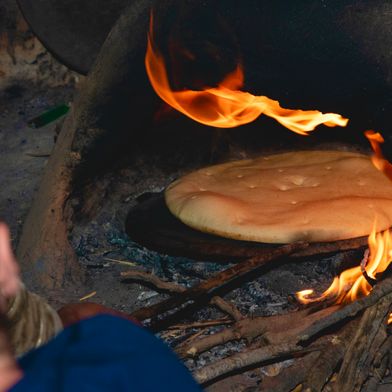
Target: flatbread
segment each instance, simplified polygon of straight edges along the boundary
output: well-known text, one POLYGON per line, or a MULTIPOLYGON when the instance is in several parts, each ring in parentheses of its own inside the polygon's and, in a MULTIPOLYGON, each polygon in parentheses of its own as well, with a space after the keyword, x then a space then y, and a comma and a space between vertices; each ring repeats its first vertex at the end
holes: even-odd
POLYGON ((204 168, 184 176, 173 183, 166 189, 165 197, 168 208, 180 220, 191 227, 201 231, 235 239, 269 243, 289 243, 302 240, 313 242, 332 241, 358 237, 370 234, 376 217, 377 230, 384 230, 392 226, 392 182, 381 172, 376 169, 367 155, 352 152, 330 151, 299 151, 262 157, 256 159, 235 161, 204 168))

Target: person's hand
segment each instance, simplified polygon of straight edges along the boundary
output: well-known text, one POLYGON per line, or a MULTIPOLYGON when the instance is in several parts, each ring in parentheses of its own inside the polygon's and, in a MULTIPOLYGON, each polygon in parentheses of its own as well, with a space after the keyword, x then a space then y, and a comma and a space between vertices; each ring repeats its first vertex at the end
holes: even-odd
POLYGON ((10 235, 9 230, 6 224, 0 222, 0 312, 5 310, 6 299, 16 295, 20 288, 19 267, 13 254, 10 242, 10 235))
POLYGON ((21 379, 23 375, 15 360, 6 329, 2 322, 4 317, 2 313, 6 311, 6 299, 16 295, 20 288, 19 269, 11 247, 9 230, 6 224, 0 222, 0 316, 1 320, 0 325, 0 392, 6 392, 21 379))

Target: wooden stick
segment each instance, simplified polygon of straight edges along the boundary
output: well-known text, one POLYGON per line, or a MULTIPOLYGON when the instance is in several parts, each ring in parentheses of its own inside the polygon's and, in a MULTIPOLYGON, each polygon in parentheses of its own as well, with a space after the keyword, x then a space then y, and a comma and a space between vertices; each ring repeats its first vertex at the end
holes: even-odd
POLYGON ((222 287, 247 274, 256 270, 270 262, 288 255, 296 251, 302 250, 310 245, 306 243, 294 243, 276 248, 258 257, 251 258, 223 271, 219 272, 210 279, 202 282, 183 292, 182 295, 173 297, 154 305, 140 309, 132 313, 132 317, 140 321, 159 316, 167 311, 178 307, 191 300, 194 301, 201 297, 208 295, 214 290, 222 287))
POLYGON ((285 392, 294 390, 294 388, 302 383, 308 373, 313 367, 315 363, 320 355, 321 352, 315 351, 308 354, 301 358, 297 358, 294 364, 287 368, 282 370, 280 374, 276 376, 271 376, 263 378, 261 382, 258 386, 257 391, 264 392, 285 392))
POLYGON ((314 345, 306 348, 299 346, 294 343, 284 343, 276 345, 271 345, 251 350, 246 350, 240 353, 228 357, 204 367, 193 373, 194 378, 201 384, 204 384, 224 375, 250 366, 263 363, 291 357, 295 354, 303 354, 323 349, 326 343, 319 345, 314 345))
POLYGON ((174 325, 168 328, 168 330, 184 330, 194 328, 203 328, 227 324, 231 324, 234 322, 228 318, 221 318, 223 319, 209 320, 201 321, 193 323, 186 324, 182 324, 174 325))
MULTIPOLYGON (((172 293, 183 293, 186 289, 186 288, 178 284, 165 281, 161 279, 155 275, 144 271, 136 270, 130 270, 122 273, 121 272, 121 276, 130 279, 144 283, 152 284, 158 291, 163 290, 172 293)), ((214 296, 210 302, 210 303, 229 315, 236 321, 245 318, 236 307, 235 305, 225 301, 222 297, 214 296)))
POLYGON ((352 392, 362 390, 363 385, 371 372, 375 358, 380 349, 387 339, 387 327, 386 320, 391 302, 388 297, 384 297, 376 304, 366 309, 361 319, 355 334, 351 340, 335 383, 336 389, 342 392, 352 392))
POLYGON ((343 251, 359 249, 367 246, 368 242, 368 236, 364 237, 361 237, 350 239, 331 242, 323 243, 316 243, 310 244, 308 248, 293 253, 290 257, 296 258, 314 256, 318 255, 338 252, 343 251))
POLYGON ((392 304, 392 277, 388 277, 375 286, 372 292, 367 296, 345 306, 328 316, 316 322, 304 331, 304 332, 299 338, 300 342, 305 342, 322 331, 336 324, 345 319, 351 318, 360 312, 377 303, 381 298, 386 297, 392 304))
POLYGON ((305 329, 319 319, 327 316, 337 309, 337 307, 330 307, 308 315, 306 310, 299 311, 277 316, 248 318, 237 321, 231 328, 226 328, 221 331, 194 341, 189 344, 181 344, 176 349, 177 354, 181 357, 193 357, 218 345, 224 344, 233 341, 244 339, 251 341, 257 337, 263 336, 264 340, 270 343, 276 344, 290 341, 297 342, 298 336, 305 329))
MULTIPOLYGON (((350 355, 359 360, 354 360, 350 357, 344 361, 348 364, 342 367, 342 378, 344 382, 339 381, 339 390, 350 392, 354 381, 358 387, 366 378, 368 367, 373 361, 370 351, 376 353, 385 341, 385 337, 380 331, 381 326, 386 330, 385 320, 392 298, 392 278, 390 277, 380 283, 369 296, 341 308, 330 314, 324 314, 321 318, 319 313, 312 313, 307 317, 312 317, 313 321, 310 326, 306 327, 304 332, 291 329, 285 333, 277 331, 264 333, 263 337, 270 341, 272 335, 278 344, 271 344, 255 350, 248 350, 216 362, 199 370, 195 374, 196 379, 203 383, 211 381, 228 373, 266 361, 275 361, 290 356, 297 352, 301 352, 299 343, 312 338, 327 328, 345 319, 349 320, 362 310, 368 308, 361 325, 353 329, 358 332, 353 340, 348 333, 348 338, 345 344, 337 336, 331 337, 328 345, 333 357, 332 366, 325 366, 320 371, 319 378, 321 373, 326 377, 330 377, 330 372, 334 371, 337 357, 342 358, 345 353, 350 351, 350 355), (359 366, 364 371, 362 377, 358 378, 359 366), (355 346, 362 346, 361 350, 356 351, 355 346), (336 350, 330 348, 335 344, 336 350)), ((193 348, 197 342, 206 341, 207 337, 191 343, 193 348)), ((187 354, 194 354, 196 350, 190 350, 187 354)), ((269 328, 273 330, 274 326, 269 328)), ((235 324, 243 322, 243 320, 235 324)))
POLYGON ((121 272, 121 276, 127 279, 131 279, 136 281, 140 281, 144 283, 152 284, 153 286, 159 290, 163 290, 172 293, 182 293, 186 291, 186 288, 178 284, 170 282, 166 282, 155 275, 150 273, 138 270, 130 270, 122 273, 121 272))
POLYGON ((337 335, 334 335, 330 345, 328 345, 315 362, 309 371, 301 381, 302 386, 304 391, 308 389, 316 391, 321 391, 328 382, 333 374, 338 368, 338 366, 345 354, 354 334, 358 327, 358 320, 352 320, 339 331, 337 335))
POLYGON ((214 305, 224 312, 231 316, 234 320, 238 321, 245 318, 244 317, 244 316, 235 305, 231 303, 226 301, 222 298, 218 296, 215 296, 211 299, 210 304, 214 305))
POLYGON ((193 341, 193 340, 198 338, 200 336, 205 333, 205 329, 202 329, 192 335, 184 341, 186 342, 190 342, 193 341))

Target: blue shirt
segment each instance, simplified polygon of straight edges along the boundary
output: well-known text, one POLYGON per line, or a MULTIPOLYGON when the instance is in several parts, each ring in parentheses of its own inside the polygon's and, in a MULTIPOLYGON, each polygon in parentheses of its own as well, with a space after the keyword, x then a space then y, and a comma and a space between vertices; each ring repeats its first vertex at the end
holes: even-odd
POLYGON ((121 392, 125 391, 200 392, 201 388, 196 383, 188 371, 171 350, 161 341, 149 332, 133 324, 127 320, 107 315, 101 315, 80 322, 67 328, 47 344, 29 353, 20 360, 20 365, 24 372, 24 378, 9 391, 12 392, 102 392, 106 391, 121 392))

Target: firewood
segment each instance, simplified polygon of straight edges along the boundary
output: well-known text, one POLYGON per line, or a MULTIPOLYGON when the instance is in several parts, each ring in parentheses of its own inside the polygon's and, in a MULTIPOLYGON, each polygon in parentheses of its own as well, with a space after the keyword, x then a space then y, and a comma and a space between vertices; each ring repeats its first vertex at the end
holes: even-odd
POLYGON ((264 341, 270 344, 276 344, 292 340, 295 342, 298 335, 316 320, 332 313, 337 307, 332 307, 307 315, 307 310, 299 311, 277 316, 248 318, 237 321, 231 328, 226 328, 221 331, 194 341, 189 344, 182 344, 175 350, 180 357, 192 357, 208 350, 218 345, 224 344, 233 341, 237 341, 244 339, 251 341, 258 337, 262 337, 264 341))
POLYGON ((362 248, 367 246, 368 239, 366 235, 366 237, 361 237, 350 239, 331 242, 321 243, 316 243, 310 244, 308 248, 293 253, 290 257, 300 258, 325 254, 333 253, 350 250, 354 250, 362 248))
POLYGON ((321 354, 318 350, 305 355, 301 358, 297 358, 294 364, 283 370, 279 375, 272 377, 267 377, 262 380, 258 387, 257 391, 268 392, 284 392, 291 391, 297 386, 301 384, 320 356, 321 354))
POLYGON ((248 274, 257 270, 268 263, 288 255, 296 251, 307 248, 309 244, 305 243, 294 243, 276 248, 272 250, 260 257, 251 258, 216 274, 211 279, 201 282, 182 293, 182 295, 171 298, 149 307, 142 308, 132 313, 132 316, 141 321, 150 318, 159 316, 167 311, 178 307, 189 301, 193 301, 204 296, 207 296, 218 289, 231 283, 237 279, 241 278, 248 274))
POLYGON ((390 298, 387 296, 379 300, 377 304, 366 309, 361 319, 355 334, 349 344, 337 377, 335 384, 335 389, 344 392, 349 392, 360 391, 363 385, 370 373, 376 356, 380 349, 387 339, 387 327, 386 320, 388 315, 391 302, 390 298))
MULTIPOLYGON (((152 285, 158 291, 162 290, 171 293, 182 293, 186 291, 186 288, 178 284, 170 282, 165 281, 161 279, 154 274, 139 270, 130 270, 122 273, 121 272, 121 276, 129 279, 152 285)), ((231 316, 233 319, 238 321, 244 317, 236 307, 232 304, 226 301, 222 298, 218 296, 215 296, 211 299, 210 304, 215 306, 225 313, 231 316)))
POLYGON ((213 326, 225 325, 226 324, 231 324, 234 322, 233 321, 226 317, 226 318, 211 320, 205 320, 192 323, 189 323, 174 325, 168 328, 168 330, 184 330, 194 328, 205 328, 213 326))
POLYGON ((304 376, 301 381, 302 386, 302 390, 322 391, 324 387, 328 382, 344 356, 357 327, 358 329, 358 324, 357 320, 353 320, 343 327, 335 337, 332 344, 325 348, 309 370, 304 376))
MULTIPOLYGON (((195 378, 204 384, 231 372, 267 361, 276 361, 290 356, 298 352, 310 352, 300 345, 302 341, 313 339, 322 332, 340 322, 345 322, 349 321, 362 310, 366 309, 359 325, 355 319, 344 328, 336 335, 330 336, 327 350, 318 363, 317 367, 301 385, 309 385, 313 391, 314 386, 318 386, 315 390, 321 390, 330 377, 340 361, 344 357, 343 363, 334 382, 334 388, 340 391, 359 391, 368 376, 376 355, 387 341, 386 328, 386 319, 392 299, 392 278, 387 278, 376 287, 370 295, 346 306, 324 309, 325 313, 318 312, 309 314, 306 318, 302 318, 303 322, 302 330, 296 330, 295 326, 288 331, 282 333, 277 330, 275 325, 269 327, 271 331, 264 331, 264 337, 272 343, 260 348, 252 350, 247 350, 211 364, 195 372, 195 378)), ((245 319, 235 324, 231 331, 226 329, 216 337, 207 337, 191 342, 191 347, 181 347, 179 351, 180 355, 194 355, 217 344, 221 344, 233 339, 238 339, 246 337, 240 335, 235 327, 240 323, 249 320, 245 319)), ((320 344, 321 340, 317 339, 308 349, 315 345, 320 344)), ((282 322, 284 316, 279 320, 282 322)))
POLYGON ((304 342, 326 329, 346 319, 352 318, 362 311, 377 303, 381 299, 385 297, 387 301, 392 302, 392 277, 388 277, 375 286, 372 292, 367 296, 345 306, 339 309, 327 317, 316 322, 307 329, 300 337, 300 341, 304 342))
POLYGON ((234 320, 238 321, 244 318, 244 316, 235 305, 229 302, 218 296, 215 296, 211 299, 210 304, 214 305, 224 312, 231 316, 234 320))
POLYGON ((268 362, 286 359, 296 355, 303 354, 324 349, 329 342, 325 342, 319 345, 312 345, 305 348, 294 343, 290 342, 291 343, 283 343, 275 345, 271 345, 251 350, 246 350, 223 359, 206 366, 198 370, 193 373, 194 378, 201 384, 207 383, 224 375, 252 366, 268 362))
POLYGON ((186 288, 178 284, 164 281, 155 275, 144 271, 138 270, 131 270, 120 273, 122 277, 136 281, 140 281, 144 283, 152 284, 157 290, 161 290, 166 291, 170 293, 182 293, 186 291, 186 288))

